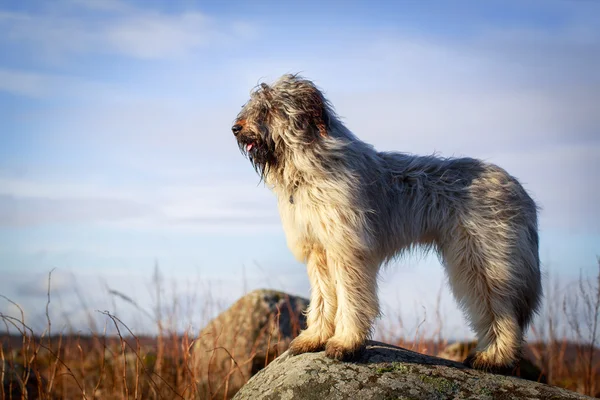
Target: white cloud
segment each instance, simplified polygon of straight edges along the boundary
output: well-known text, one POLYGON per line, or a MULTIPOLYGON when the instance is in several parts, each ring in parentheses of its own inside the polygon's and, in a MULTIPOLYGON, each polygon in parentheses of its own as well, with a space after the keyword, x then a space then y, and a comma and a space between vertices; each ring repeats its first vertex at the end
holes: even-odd
POLYGON ((98 223, 115 228, 129 230, 204 232, 239 232, 280 231, 280 224, 274 196, 265 188, 258 188, 251 182, 230 181, 222 182, 211 181, 198 184, 179 185, 167 184, 157 184, 153 186, 135 185, 120 190, 108 185, 77 184, 58 181, 40 181, 9 178, 0 178, 0 226, 8 227, 41 226, 54 223, 65 224, 75 223, 92 225, 98 223))
POLYGON ((85 9, 93 11, 112 12, 118 12, 122 13, 135 11, 135 8, 128 3, 124 1, 120 0, 62 0, 62 6, 66 8, 81 9, 85 9))
POLYGON ((23 227, 53 224, 92 223, 100 221, 126 220, 155 213, 152 207, 138 202, 131 202, 107 198, 85 199, 72 199, 68 198, 56 199, 29 197, 20 197, 0 195, 0 227, 23 227))
POLYGON ((143 59, 153 59, 185 55, 197 49, 211 45, 226 43, 230 39, 230 35, 236 35, 235 28, 227 31, 218 29, 218 25, 206 15, 195 12, 190 12, 172 17, 158 14, 151 14, 129 17, 108 27, 105 33, 109 48, 125 55, 143 59))
POLYGON ((0 91, 4 91, 22 96, 33 97, 41 97, 47 93, 46 77, 42 75, 38 74, 27 73, 22 71, 13 71, 4 69, 0 69, 0 91))
POLYGON ((65 198, 79 199, 100 198, 104 196, 125 201, 132 201, 140 197, 133 190, 109 188, 97 184, 81 182, 71 182, 48 180, 38 180, 34 178, 20 178, 0 176, 0 195, 5 195, 18 197, 41 198, 46 198, 50 200, 59 200, 65 198))
POLYGON ((257 31, 251 24, 242 20, 219 21, 213 17, 199 12, 191 11, 174 14, 159 13, 147 7, 137 8, 118 2, 76 2, 56 3, 54 8, 40 8, 37 13, 0 12, 0 28, 4 33, 4 43, 17 43, 35 49, 39 56, 43 56, 54 62, 61 62, 62 57, 80 54, 112 54, 141 59, 160 59, 189 56, 198 50, 205 48, 230 45, 254 38, 257 31), (77 5, 84 9, 105 12, 94 14, 94 18, 86 18, 86 13, 78 12, 77 5))
POLYGON ((118 99, 121 101, 140 101, 141 96, 133 93, 126 93, 112 84, 85 79, 70 75, 53 74, 13 69, 0 68, 0 92, 6 92, 26 97, 30 97, 38 99, 55 99, 57 98, 82 101, 88 100, 93 98, 95 102, 112 101, 118 99))

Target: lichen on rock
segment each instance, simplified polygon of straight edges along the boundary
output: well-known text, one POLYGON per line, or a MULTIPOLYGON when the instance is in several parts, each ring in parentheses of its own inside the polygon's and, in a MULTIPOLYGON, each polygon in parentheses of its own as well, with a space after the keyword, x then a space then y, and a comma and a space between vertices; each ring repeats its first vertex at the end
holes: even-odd
POLYGON ((323 352, 302 354, 298 356, 291 356, 287 351, 249 380, 234 397, 235 400, 277 400, 294 399, 300 400, 359 399, 363 400, 376 399, 481 399, 587 399, 588 397, 556 387, 515 377, 510 377, 492 374, 468 368, 461 363, 421 354, 397 347, 373 341, 369 341, 364 351, 351 362, 342 362, 327 358, 323 352))

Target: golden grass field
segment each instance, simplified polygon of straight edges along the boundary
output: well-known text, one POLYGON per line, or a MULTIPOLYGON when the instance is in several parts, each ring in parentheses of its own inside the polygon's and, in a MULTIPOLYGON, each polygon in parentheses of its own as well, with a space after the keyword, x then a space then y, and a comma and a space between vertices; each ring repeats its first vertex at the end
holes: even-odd
MULTIPOLYGON (((93 326, 87 335, 74 333, 52 334, 52 323, 48 317, 48 328, 44 334, 35 335, 21 315, 14 316, 1 314, 4 330, 1 336, 0 360, 4 365, 18 368, 2 368, 3 385, 0 400, 13 398, 46 399, 182 399, 200 398, 195 382, 200 378, 191 366, 191 352, 197 332, 178 332, 174 322, 186 316, 178 315, 178 307, 173 303, 169 316, 161 313, 155 316, 158 336, 138 336, 128 328, 127 322, 108 312, 103 312, 106 322, 104 327, 93 326), (107 327, 113 328, 118 334, 107 334, 107 327), (20 391, 20 386, 27 387, 27 397, 20 391), (9 379, 8 374, 14 369, 17 375, 9 379)), ((525 355, 540 368, 550 384, 593 396, 600 396, 600 350, 598 346, 600 331, 600 259, 598 259, 598 276, 588 278, 582 277, 577 281, 566 284, 550 280, 546 283, 544 306, 529 335, 525 355)), ((440 335, 441 329, 418 329, 413 332, 404 332, 402 315, 395 315, 380 322, 376 339, 427 354, 435 355, 449 343, 440 335)), ((444 323, 442 316, 437 312, 438 327, 444 323)), ((216 399, 220 388, 209 388, 216 399)), ((206 309, 197 311, 209 314, 206 309)), ((209 370, 201 373, 211 374, 209 370)))

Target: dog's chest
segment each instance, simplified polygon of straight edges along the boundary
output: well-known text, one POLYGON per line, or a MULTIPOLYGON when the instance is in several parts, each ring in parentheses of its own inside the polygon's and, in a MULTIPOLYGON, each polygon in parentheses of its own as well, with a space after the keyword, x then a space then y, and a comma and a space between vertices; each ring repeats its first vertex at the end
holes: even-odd
POLYGON ((298 190, 291 194, 287 193, 280 195, 278 201, 279 210, 283 226, 287 234, 292 233, 300 239, 307 240, 314 236, 315 230, 315 224, 318 224, 318 213, 315 204, 312 203, 304 191, 298 190))

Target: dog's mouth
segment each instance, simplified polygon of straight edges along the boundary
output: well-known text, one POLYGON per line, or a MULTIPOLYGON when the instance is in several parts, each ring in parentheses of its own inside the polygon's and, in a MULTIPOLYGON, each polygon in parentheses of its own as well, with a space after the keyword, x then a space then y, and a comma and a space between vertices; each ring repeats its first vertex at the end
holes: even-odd
POLYGON ((244 138, 239 141, 239 146, 242 151, 246 154, 250 155, 260 148, 258 141, 250 139, 251 138, 244 138))
POLYGON ((254 135, 238 135, 237 137, 239 149, 244 155, 248 157, 250 161, 259 174, 263 177, 270 168, 276 164, 275 152, 273 144, 268 141, 265 141, 261 138, 254 135))

